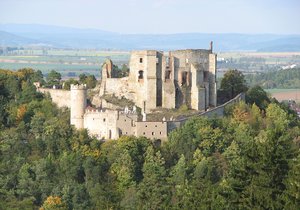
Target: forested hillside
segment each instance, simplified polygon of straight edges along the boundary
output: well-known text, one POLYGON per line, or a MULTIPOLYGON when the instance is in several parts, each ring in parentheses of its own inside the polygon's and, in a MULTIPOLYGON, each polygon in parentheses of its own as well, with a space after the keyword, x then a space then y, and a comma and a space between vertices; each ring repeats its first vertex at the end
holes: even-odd
POLYGON ((293 69, 287 69, 276 71, 272 71, 265 73, 260 73, 256 75, 247 75, 246 78, 250 85, 250 86, 259 85, 264 88, 268 89, 277 88, 300 88, 300 68, 295 68, 293 69))
POLYGON ((299 119, 284 106, 275 102, 256 105, 241 103, 227 109, 225 118, 208 119, 198 117, 190 120, 181 128, 171 133, 167 142, 152 142, 145 138, 128 137, 124 136, 117 140, 102 142, 88 136, 86 130, 76 131, 69 123, 69 111, 57 108, 48 97, 37 93, 32 83, 41 79, 38 72, 24 69, 17 72, 0 71, 0 209, 93 209, 300 209, 300 134, 299 119))

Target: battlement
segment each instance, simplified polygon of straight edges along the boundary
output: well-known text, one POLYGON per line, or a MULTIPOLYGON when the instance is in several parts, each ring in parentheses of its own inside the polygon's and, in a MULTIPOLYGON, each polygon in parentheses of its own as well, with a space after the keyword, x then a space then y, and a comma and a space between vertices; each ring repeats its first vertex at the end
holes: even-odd
POLYGON ((212 51, 208 49, 184 49, 180 50, 174 50, 169 52, 185 53, 201 53, 208 54, 212 53, 212 51))
POLYGON ((86 90, 87 88, 86 84, 82 84, 78 85, 71 84, 71 88, 69 89, 74 90, 86 90))

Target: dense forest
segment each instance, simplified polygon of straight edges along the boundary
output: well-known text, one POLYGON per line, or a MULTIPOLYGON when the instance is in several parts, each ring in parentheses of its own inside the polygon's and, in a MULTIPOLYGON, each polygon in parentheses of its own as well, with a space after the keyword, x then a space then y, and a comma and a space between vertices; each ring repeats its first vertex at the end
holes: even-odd
POLYGON ((15 72, 0 70, 0 209, 39 209, 43 210, 84 209, 300 209, 300 123, 296 115, 278 102, 256 98, 255 94, 259 91, 263 97, 267 95, 258 87, 249 90, 248 103, 241 103, 227 108, 225 117, 209 119, 197 117, 190 120, 182 127, 172 132, 167 142, 151 141, 142 137, 123 136, 119 139, 101 142, 94 138, 89 137, 86 130, 76 130, 69 123, 69 110, 57 108, 48 97, 36 92, 33 82, 42 79, 39 72, 25 69, 15 72))
POLYGON ((250 86, 259 85, 265 89, 280 88, 284 89, 293 88, 300 88, 300 68, 294 68, 292 69, 284 69, 276 71, 270 71, 265 73, 261 73, 254 75, 247 75, 246 78, 250 86))

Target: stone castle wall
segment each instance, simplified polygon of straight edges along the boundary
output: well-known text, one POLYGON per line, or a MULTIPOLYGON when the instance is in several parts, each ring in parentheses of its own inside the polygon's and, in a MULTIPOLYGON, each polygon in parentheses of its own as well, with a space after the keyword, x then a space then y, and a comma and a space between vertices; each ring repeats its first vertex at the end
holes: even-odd
POLYGON ((44 94, 50 94, 52 100, 59 108, 66 107, 70 108, 71 104, 71 95, 70 91, 67 90, 57 89, 39 88, 36 90, 44 94))
POLYGON ((90 111, 86 110, 84 117, 84 128, 88 129, 89 134, 95 136, 100 139, 102 138, 107 139, 115 139, 119 138, 119 133, 117 129, 117 121, 118 111, 112 110, 107 110, 103 111, 99 110, 94 110, 90 111))
POLYGON ((225 108, 229 106, 245 100, 245 94, 243 93, 241 93, 234 98, 227 102, 219 106, 205 112, 200 113, 193 116, 190 116, 186 118, 176 121, 168 121, 168 133, 175 129, 176 129, 182 126, 186 121, 192 117, 198 116, 203 117, 209 117, 207 118, 216 117, 223 117, 224 115, 225 108))

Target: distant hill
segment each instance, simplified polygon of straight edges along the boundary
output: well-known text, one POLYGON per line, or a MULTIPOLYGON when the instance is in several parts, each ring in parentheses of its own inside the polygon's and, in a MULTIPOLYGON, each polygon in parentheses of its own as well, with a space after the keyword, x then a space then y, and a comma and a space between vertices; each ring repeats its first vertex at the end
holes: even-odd
POLYGON ((123 34, 95 29, 82 29, 67 27, 54 26, 30 24, 0 24, 0 44, 13 46, 37 44, 63 48, 81 48, 104 49, 119 49, 123 50, 142 49, 153 49, 166 50, 175 49, 198 48, 208 48, 210 41, 214 41, 214 50, 219 51, 300 51, 300 35, 287 35, 265 34, 238 34, 234 33, 222 34, 194 33, 168 34, 123 34))
POLYGON ((23 45, 36 44, 37 42, 37 41, 27 38, 23 37, 10 33, 3 31, 0 30, 0 46, 18 46, 23 45))

